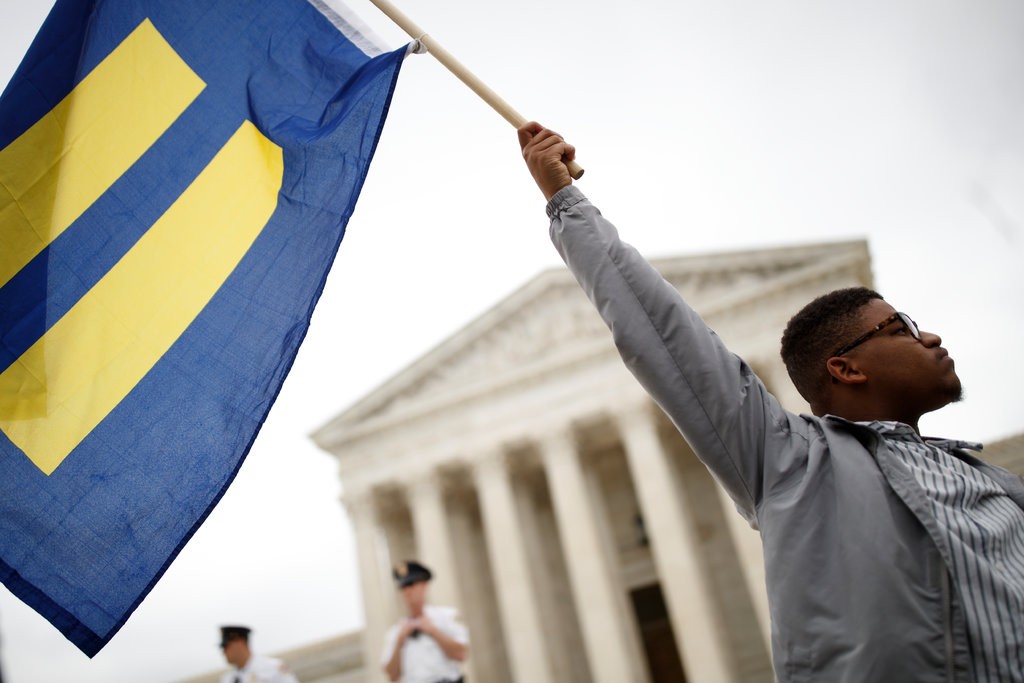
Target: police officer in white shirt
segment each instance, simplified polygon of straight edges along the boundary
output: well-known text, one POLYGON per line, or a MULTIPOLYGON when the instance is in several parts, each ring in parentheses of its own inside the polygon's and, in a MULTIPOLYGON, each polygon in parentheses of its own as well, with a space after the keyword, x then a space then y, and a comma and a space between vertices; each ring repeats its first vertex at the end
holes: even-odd
POLYGON ((221 646, 226 660, 234 667, 222 676, 221 683, 298 683, 297 679, 287 669, 286 665, 279 659, 257 655, 251 652, 249 645, 250 628, 242 626, 222 626, 221 631, 221 646))
POLYGON ((426 604, 426 596, 432 572, 420 563, 410 560, 399 564, 392 572, 409 614, 392 626, 386 634, 381 663, 390 680, 405 683, 461 683, 463 679, 461 663, 468 657, 468 630, 457 619, 457 612, 455 608, 426 604))

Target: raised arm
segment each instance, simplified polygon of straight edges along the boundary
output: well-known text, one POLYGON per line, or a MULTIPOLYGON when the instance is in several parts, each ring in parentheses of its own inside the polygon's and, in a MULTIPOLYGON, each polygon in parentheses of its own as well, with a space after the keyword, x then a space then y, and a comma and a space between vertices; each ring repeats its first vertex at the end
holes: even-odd
MULTIPOLYGON (((764 489, 766 454, 802 452, 806 449, 790 447, 793 440, 805 440, 803 433, 794 433, 793 427, 801 424, 799 419, 785 412, 743 360, 732 354, 681 296, 635 249, 621 241, 616 230, 557 167, 576 151, 555 133, 531 123, 519 130, 525 160, 541 191, 550 199, 547 209, 551 222, 551 238, 557 250, 607 324, 624 363, 675 424, 699 456, 751 520, 764 489)), ((793 461, 768 464, 769 468, 798 466, 793 461)))

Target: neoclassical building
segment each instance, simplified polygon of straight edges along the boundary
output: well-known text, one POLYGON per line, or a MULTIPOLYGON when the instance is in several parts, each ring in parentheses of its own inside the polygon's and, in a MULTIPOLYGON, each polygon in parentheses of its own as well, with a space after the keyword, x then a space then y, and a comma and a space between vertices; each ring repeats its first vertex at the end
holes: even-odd
MULTIPOLYGON (((385 630, 401 614, 389 568, 404 558, 419 558, 435 571, 432 601, 459 607, 472 634, 468 679, 476 683, 636 682, 751 683, 772 680, 760 541, 670 424, 625 369, 599 316, 565 268, 544 272, 315 432, 315 443, 338 458, 346 508, 354 524, 366 617, 363 645, 366 681, 384 681, 377 664, 385 630)), ((856 241, 655 260, 654 264, 791 410, 806 410, 778 359, 779 337, 788 318, 813 296, 841 286, 872 285, 867 243, 856 241)))

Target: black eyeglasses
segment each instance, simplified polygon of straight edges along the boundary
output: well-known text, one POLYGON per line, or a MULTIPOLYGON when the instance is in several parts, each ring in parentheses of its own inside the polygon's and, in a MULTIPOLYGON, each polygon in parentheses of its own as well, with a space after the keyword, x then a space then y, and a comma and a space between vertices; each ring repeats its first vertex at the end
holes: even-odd
POLYGON ((858 337, 848 344, 842 347, 833 354, 833 357, 842 356, 857 346, 863 343, 894 322, 900 321, 906 331, 915 339, 920 342, 921 338, 920 330, 914 320, 910 318, 907 314, 901 312, 897 312, 884 320, 867 332, 858 337))

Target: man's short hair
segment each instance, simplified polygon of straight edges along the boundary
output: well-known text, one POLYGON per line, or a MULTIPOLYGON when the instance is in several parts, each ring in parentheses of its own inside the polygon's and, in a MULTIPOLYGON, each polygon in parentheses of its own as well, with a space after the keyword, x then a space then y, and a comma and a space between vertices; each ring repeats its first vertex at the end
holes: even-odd
POLYGON ((821 403, 830 379, 825 363, 836 350, 859 333, 859 311, 874 299, 883 299, 879 293, 866 287, 853 287, 833 291, 811 301, 789 320, 781 341, 781 356, 790 377, 802 397, 813 406, 821 403))

